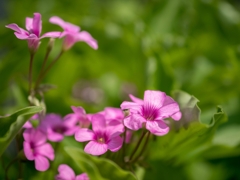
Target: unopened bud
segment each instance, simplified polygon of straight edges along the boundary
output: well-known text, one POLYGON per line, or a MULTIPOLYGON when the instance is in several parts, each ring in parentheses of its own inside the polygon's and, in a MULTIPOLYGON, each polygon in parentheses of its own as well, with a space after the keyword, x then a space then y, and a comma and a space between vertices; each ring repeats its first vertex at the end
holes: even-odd
POLYGON ((55 39, 54 38, 50 38, 49 43, 48 41, 48 46, 47 47, 48 51, 51 51, 54 45, 55 39))

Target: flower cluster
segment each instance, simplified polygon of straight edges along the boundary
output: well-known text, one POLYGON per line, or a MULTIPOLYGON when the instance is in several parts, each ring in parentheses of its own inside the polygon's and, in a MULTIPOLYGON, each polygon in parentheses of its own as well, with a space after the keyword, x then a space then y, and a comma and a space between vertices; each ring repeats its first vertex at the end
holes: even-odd
POLYGON ((51 17, 49 21, 54 24, 61 26, 64 30, 63 32, 53 31, 55 32, 48 32, 44 34, 41 37, 42 25, 41 14, 39 13, 34 13, 34 17, 32 18, 27 17, 25 23, 26 30, 22 29, 18 25, 14 23, 5 26, 15 31, 15 35, 18 39, 27 40, 29 49, 33 53, 35 53, 39 47, 40 41, 43 38, 49 37, 52 38, 60 38, 65 37, 63 45, 63 49, 66 50, 70 49, 75 43, 79 41, 83 41, 90 45, 93 49, 97 49, 98 45, 96 41, 88 32, 84 31, 80 31, 80 27, 77 26, 73 24, 66 22, 65 22, 60 18, 56 16, 52 17, 51 17))
MULTIPOLYGON (((136 152, 147 133, 147 137, 143 146, 145 149, 150 136, 162 136, 167 134, 170 129, 167 122, 169 118, 177 121, 180 120, 182 115, 178 103, 161 91, 148 90, 145 91, 143 100, 131 95, 130 96, 131 101, 125 101, 119 106, 122 108, 107 107, 102 111, 92 114, 87 114, 83 107, 71 107, 73 112, 63 117, 55 113, 45 114, 44 112, 40 114, 36 114, 23 125, 24 130, 23 135, 24 139, 23 146, 23 150, 26 158, 31 161, 35 161, 35 168, 39 171, 46 171, 50 166, 49 160, 53 161, 56 154, 52 146, 47 140, 52 142, 52 144, 59 143, 63 140, 65 136, 74 136, 75 140, 79 142, 88 142, 84 148, 85 153, 95 156, 98 156, 122 150, 122 158, 121 163, 133 163, 139 159, 144 149, 136 156, 136 152), (133 150, 130 156, 126 154, 126 146, 135 145, 135 148, 128 148, 133 150), (139 138, 136 132, 142 128, 142 136, 139 138), (37 120, 37 125, 33 126, 32 122, 37 120), (134 136, 138 138, 131 138, 134 136)), ((5 27, 14 30, 16 38, 27 40, 30 51, 32 55, 37 51, 41 39, 46 37, 55 38, 64 38, 61 52, 46 69, 44 60, 41 71, 33 90, 31 84, 31 72, 29 73, 30 79, 29 85, 30 93, 30 103, 34 105, 34 93, 38 93, 37 89, 39 84, 46 73, 52 66, 64 51, 69 50, 76 42, 81 41, 85 42, 94 49, 98 48, 97 42, 87 31, 80 31, 80 27, 64 21, 60 18, 56 16, 50 18, 50 22, 58 25, 63 28, 63 32, 49 32, 41 35, 42 25, 40 13, 34 13, 34 18, 26 18, 26 27, 27 31, 21 28, 16 24, 10 24, 5 27)), ((67 164, 61 164, 58 169, 59 174, 55 176, 55 180, 89 180, 88 174, 84 173, 76 176, 73 170, 67 164)), ((116 156, 116 163, 120 162, 118 156, 116 156)), ((47 52, 45 60, 47 59, 49 52, 47 52)), ((30 70, 32 69, 30 63, 30 70)))

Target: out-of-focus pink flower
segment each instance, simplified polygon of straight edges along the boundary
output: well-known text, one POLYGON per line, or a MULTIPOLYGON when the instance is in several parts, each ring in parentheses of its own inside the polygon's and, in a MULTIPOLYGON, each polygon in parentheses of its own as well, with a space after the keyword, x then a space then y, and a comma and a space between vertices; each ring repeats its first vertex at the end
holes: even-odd
POLYGON ((112 128, 114 128, 116 132, 119 131, 117 132, 123 133, 125 129, 124 128, 123 122, 124 116, 123 111, 119 108, 109 107, 104 108, 104 111, 99 112, 98 114, 102 114, 104 117, 106 121, 107 126, 112 126, 112 128))
POLYGON ((79 41, 83 41, 87 43, 88 45, 94 49, 97 49, 98 47, 97 41, 87 32, 85 31, 80 31, 80 27, 79 27, 75 25, 64 21, 60 18, 56 16, 52 16, 49 21, 54 24, 56 24, 63 28, 64 31, 63 32, 61 36, 61 37, 65 37, 63 44, 63 49, 66 50, 70 49, 75 43, 79 41))
POLYGON ((108 149, 113 152, 114 152, 118 151, 121 147, 123 142, 123 139, 119 136, 120 132, 111 126, 107 126, 106 121, 103 115, 99 114, 96 114, 92 116, 92 130, 84 128, 78 130, 75 134, 75 139, 80 142, 91 141, 85 146, 84 151, 87 153, 93 155, 100 155, 105 153, 108 149))
POLYGON ((65 164, 61 164, 60 166, 59 164, 58 170, 59 174, 55 176, 55 180, 89 180, 89 178, 87 174, 86 173, 82 173, 82 174, 76 176, 74 172, 69 166, 65 164))
POLYGON ((32 116, 23 126, 23 128, 28 129, 29 128, 33 128, 31 121, 36 120, 38 120, 39 116, 40 115, 36 114, 32 116))
POLYGON ((85 110, 81 107, 78 107, 72 106, 71 107, 74 113, 69 114, 65 116, 65 119, 69 120, 67 121, 72 121, 72 123, 77 125, 78 127, 82 128, 86 128, 90 126, 91 122, 91 116, 93 115, 89 114, 86 114, 85 110))
POLYGON ((70 119, 66 118, 62 119, 63 118, 59 115, 53 113, 51 114, 47 114, 45 117, 41 122, 39 128, 40 129, 47 134, 48 141, 49 140, 54 142, 58 142, 63 140, 64 136, 70 136, 74 134, 77 129, 77 128, 74 123, 70 119))
POLYGON ((25 155, 28 160, 34 160, 35 162, 35 168, 39 171, 44 171, 48 169, 49 167, 49 163, 48 159, 53 160, 54 160, 54 151, 52 147, 49 143, 45 143, 47 139, 45 134, 38 129, 34 129, 32 128, 30 129, 26 129, 23 134, 24 139, 23 146, 25 155))
POLYGON ((21 28, 20 28, 17 24, 13 23, 5 26, 15 31, 14 33, 15 35, 18 39, 27 40, 28 42, 28 46, 31 51, 32 52, 36 52, 36 51, 38 48, 40 43, 40 39, 47 37, 55 38, 60 37, 61 33, 62 32, 48 32, 40 36, 42 29, 41 13, 34 13, 34 17, 32 18, 27 17, 26 20, 26 27, 27 31, 21 28))
POLYGON ((121 104, 121 109, 129 111, 129 115, 125 117, 124 121, 124 125, 130 129, 135 130, 142 128, 143 124, 144 124, 149 131, 153 134, 160 136, 167 134, 169 130, 169 127, 165 124, 164 119, 172 117, 171 118, 175 120, 180 120, 181 118, 181 114, 179 106, 171 97, 167 96, 164 92, 147 90, 144 94, 144 99, 142 100, 135 97, 131 95, 130 96, 133 102, 128 102, 126 101, 121 104))

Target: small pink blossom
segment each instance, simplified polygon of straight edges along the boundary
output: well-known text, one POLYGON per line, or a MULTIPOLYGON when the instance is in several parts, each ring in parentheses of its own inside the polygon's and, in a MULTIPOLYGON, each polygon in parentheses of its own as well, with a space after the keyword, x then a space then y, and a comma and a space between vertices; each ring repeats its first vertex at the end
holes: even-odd
POLYGON ((119 131, 117 132, 123 133, 125 129, 124 128, 123 122, 124 116, 123 111, 119 108, 109 107, 104 108, 104 111, 99 112, 100 115, 101 113, 104 117, 106 121, 107 126, 112 126, 112 128, 114 128, 116 132, 119 131))
POLYGON ((84 128, 78 130, 75 134, 75 139, 80 142, 91 141, 85 146, 84 151, 87 153, 93 155, 100 155, 105 153, 108 149, 113 152, 114 152, 118 151, 121 147, 123 142, 123 139, 119 136, 120 132, 112 126, 107 126, 106 121, 103 115, 99 114, 96 114, 92 116, 92 130, 84 128))
POLYGON ((46 143, 47 138, 45 134, 38 129, 34 129, 32 128, 30 129, 26 129, 23 134, 24 140, 23 144, 23 148, 25 155, 28 160, 34 160, 35 162, 35 168, 39 171, 45 171, 50 167, 48 159, 53 160, 54 160, 54 151, 52 147, 49 143, 46 143))
POLYGON ((169 130, 169 127, 165 124, 164 119, 172 117, 171 118, 175 120, 180 120, 181 118, 181 114, 179 106, 171 97, 167 96, 164 92, 147 90, 144 94, 144 99, 142 100, 135 97, 131 95, 130 96, 133 102, 128 102, 126 101, 121 104, 121 109, 126 111, 130 114, 125 117, 124 121, 124 125, 130 129, 135 130, 141 129, 143 125, 153 134, 160 136, 167 134, 169 130))
POLYGON ((47 134, 47 138, 51 141, 56 142, 62 141, 65 135, 66 136, 70 136, 74 134, 77 129, 77 128, 74 123, 74 122, 67 118, 62 118, 60 115, 52 113, 53 114, 47 114, 43 120, 41 122, 39 128, 40 129, 47 134))
POLYGON ((23 126, 23 128, 28 129, 29 128, 33 128, 33 126, 31 122, 31 121, 36 120, 38 121, 39 115, 37 114, 33 115, 23 126))
POLYGON ((69 166, 65 164, 61 164, 60 166, 59 164, 58 170, 59 174, 55 176, 55 180, 89 180, 89 178, 87 174, 86 173, 82 173, 82 174, 76 176, 74 172, 69 166))
POLYGON ((52 16, 49 21, 54 24, 56 24, 63 28, 64 31, 63 32, 61 36, 61 37, 65 37, 63 44, 63 49, 66 50, 70 49, 75 43, 79 41, 83 41, 87 43, 88 45, 94 49, 97 49, 98 47, 97 41, 87 32, 85 31, 80 31, 80 27, 79 27, 75 25, 64 21, 60 18, 56 16, 52 16))
POLYGON ((14 33, 15 35, 18 39, 27 40, 28 42, 28 46, 31 51, 32 52, 36 52, 36 51, 38 48, 40 43, 40 39, 47 37, 54 38, 56 38, 60 36, 61 34, 61 32, 48 32, 40 36, 42 29, 41 13, 34 13, 34 17, 32 18, 27 17, 26 20, 26 27, 27 31, 21 28, 20 28, 17 24, 13 23, 5 26, 15 31, 14 33))
POLYGON ((68 119, 68 121, 72 121, 72 123, 77 125, 81 128, 86 128, 90 126, 91 122, 91 116, 93 115, 88 114, 87 115, 85 111, 82 107, 78 107, 72 106, 71 107, 74 113, 69 114, 65 116, 65 119, 68 119))

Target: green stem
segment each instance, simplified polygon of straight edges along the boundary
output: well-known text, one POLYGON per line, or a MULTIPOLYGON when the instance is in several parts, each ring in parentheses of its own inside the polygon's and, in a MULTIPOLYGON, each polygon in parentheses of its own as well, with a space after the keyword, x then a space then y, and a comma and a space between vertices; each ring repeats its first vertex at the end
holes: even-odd
POLYGON ((44 59, 40 72, 35 85, 35 89, 36 89, 36 85, 40 85, 39 84, 41 80, 42 79, 40 79, 44 71, 44 69, 46 65, 46 63, 48 59, 49 55, 51 51, 51 49, 49 48, 47 48, 47 51, 45 56, 44 59))
POLYGON ((127 129, 125 127, 124 130, 123 140, 122 153, 122 161, 124 164, 125 160, 124 159, 125 155, 125 151, 126 143, 125 144, 126 140, 126 133, 127 129))
POLYGON ((39 85, 45 76, 52 67, 58 60, 61 56, 63 54, 64 50, 61 50, 60 52, 55 58, 43 72, 40 76, 39 75, 38 81, 35 86, 35 89, 37 89, 39 85))
POLYGON ((137 155, 139 156, 134 157, 136 158, 132 160, 131 163, 134 163, 141 157, 147 146, 148 141, 149 143, 150 132, 148 131, 146 132, 147 136, 145 140, 144 144, 139 154, 137 155))
POLYGON ((142 141, 142 140, 147 132, 146 132, 143 130, 142 134, 138 141, 138 142, 133 151, 129 159, 129 161, 130 163, 134 155, 138 149, 142 141))
POLYGON ((6 171, 5 178, 7 180, 9 180, 8 175, 8 171, 12 164, 16 162, 17 160, 18 162, 18 157, 15 158, 10 162, 6 168, 5 173, 6 171))
POLYGON ((29 95, 32 95, 32 68, 34 56, 34 53, 30 53, 30 58, 29 73, 29 95))

